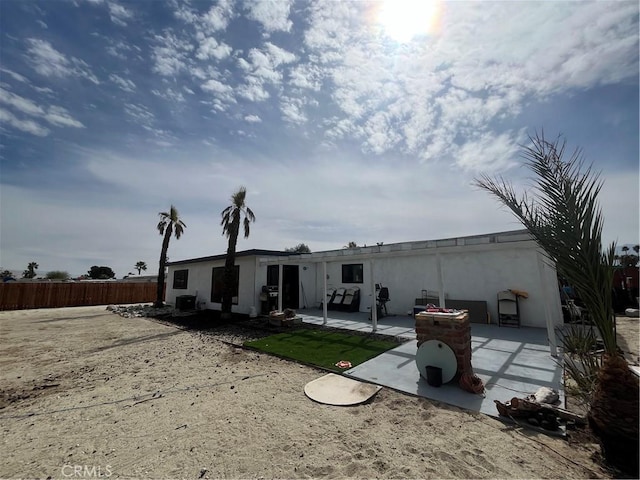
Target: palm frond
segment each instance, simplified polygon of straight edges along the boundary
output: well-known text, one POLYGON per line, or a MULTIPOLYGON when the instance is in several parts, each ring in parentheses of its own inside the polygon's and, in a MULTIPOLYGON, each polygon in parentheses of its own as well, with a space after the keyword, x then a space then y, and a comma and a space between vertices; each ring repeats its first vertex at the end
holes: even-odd
POLYGON ((474 184, 492 194, 515 215, 529 231, 536 242, 546 255, 556 266, 558 273, 568 279, 583 300, 594 322, 598 328, 608 353, 616 352, 616 341, 613 322, 611 293, 615 244, 603 251, 602 240, 603 218, 597 199, 603 184, 599 174, 593 172, 591 165, 585 166, 581 150, 575 150, 568 160, 563 160, 567 145, 558 139, 554 142, 548 142, 542 135, 531 139, 532 145, 525 148, 523 154, 526 164, 535 175, 533 189, 518 197, 512 185, 500 177, 493 179, 485 175, 475 180, 474 184))
POLYGON ((251 209, 247 207, 246 210, 246 215, 250 222, 255 222, 255 216, 251 209))

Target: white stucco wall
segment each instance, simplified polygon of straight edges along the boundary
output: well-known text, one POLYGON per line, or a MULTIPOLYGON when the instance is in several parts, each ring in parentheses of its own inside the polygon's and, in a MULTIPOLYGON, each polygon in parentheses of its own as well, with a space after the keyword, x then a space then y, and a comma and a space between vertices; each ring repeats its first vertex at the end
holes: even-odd
MULTIPOLYGON (((220 310, 222 304, 211 302, 211 290, 212 268, 224 266, 224 260, 217 260, 168 266, 166 303, 174 305, 177 295, 196 295, 199 308, 206 309, 220 310), (184 269, 189 270, 188 284, 187 289, 173 289, 174 271, 184 269)), ((252 306, 256 308, 256 312, 260 312, 261 305, 260 300, 261 289, 267 282, 267 264, 260 264, 260 259, 256 256, 237 257, 235 264, 240 267, 238 305, 233 305, 232 311, 244 314, 249 314, 252 306)), ((315 271, 316 265, 311 263, 299 263, 299 308, 303 308, 304 304, 303 287, 307 307, 313 307, 316 301, 315 296, 316 288, 315 271)))
POLYGON ((315 308, 319 301, 316 297, 317 287, 316 268, 316 264, 308 263, 301 263, 299 271, 300 287, 300 296, 299 294, 300 301, 299 310, 306 306, 308 308, 315 308))
MULTIPOLYGON (((168 266, 167 287, 165 299, 167 304, 175 305, 176 297, 180 295, 195 295, 197 307, 203 309, 221 310, 221 303, 211 302, 212 271, 213 267, 224 267, 224 260, 218 260, 168 266), (173 289, 174 271, 188 269, 188 284, 186 289, 173 289)), ((256 262, 255 257, 238 257, 235 264, 239 266, 239 284, 238 305, 232 305, 232 311, 237 313, 250 314, 250 307, 258 305, 255 300, 259 295, 259 290, 256 290, 256 262)), ((265 279, 266 277, 266 266, 265 268, 265 279)))

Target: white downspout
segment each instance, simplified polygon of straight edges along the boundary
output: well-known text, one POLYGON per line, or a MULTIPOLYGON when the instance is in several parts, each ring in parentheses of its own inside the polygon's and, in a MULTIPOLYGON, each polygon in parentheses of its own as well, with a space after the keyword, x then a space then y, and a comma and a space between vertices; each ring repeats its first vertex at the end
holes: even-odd
POLYGON ((557 357, 557 347, 555 330, 551 316, 547 291, 547 286, 544 280, 544 267, 543 260, 540 253, 537 254, 539 276, 542 293, 547 329, 551 356, 557 357))
POLYGON ((323 263, 323 303, 322 301, 323 307, 323 325, 327 325, 327 264, 325 260, 323 263))
POLYGON ((377 332, 377 312, 376 291, 374 277, 374 262, 373 258, 370 262, 370 277, 372 292, 371 314, 372 324, 372 332, 377 332))
POLYGON ((278 279, 278 311, 281 312, 283 311, 282 305, 283 307, 283 266, 280 262, 278 265, 279 272, 278 279))
POLYGON ((446 308, 445 304, 445 300, 444 281, 441 262, 441 257, 439 253, 436 253, 437 272, 438 282, 439 304, 440 308, 446 308))

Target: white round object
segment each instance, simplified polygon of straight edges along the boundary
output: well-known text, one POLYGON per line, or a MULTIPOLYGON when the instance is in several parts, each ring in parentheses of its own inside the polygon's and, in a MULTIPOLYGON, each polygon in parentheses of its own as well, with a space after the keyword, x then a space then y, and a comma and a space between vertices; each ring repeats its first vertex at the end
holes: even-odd
POLYGON ((447 383, 453 379, 457 372, 457 360, 454 352, 448 345, 441 341, 437 340, 430 340, 425 342, 418 348, 415 359, 417 367, 422 377, 426 379, 426 366, 434 366, 442 369, 442 384, 447 383))
POLYGON ((325 404, 342 406, 359 404, 368 400, 379 391, 383 387, 376 385, 362 382, 339 375, 331 373, 305 384, 304 390, 305 394, 314 401, 325 404))

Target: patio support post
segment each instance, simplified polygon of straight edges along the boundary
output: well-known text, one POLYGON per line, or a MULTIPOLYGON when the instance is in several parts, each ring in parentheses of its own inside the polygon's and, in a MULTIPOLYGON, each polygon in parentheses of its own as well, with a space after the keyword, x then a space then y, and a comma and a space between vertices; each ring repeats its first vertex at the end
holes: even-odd
POLYGON ((325 260, 323 263, 323 302, 322 300, 323 308, 323 325, 327 325, 327 263, 325 260))
POLYGON ((278 266, 278 311, 281 312, 283 311, 283 264, 279 263, 278 266))
POLYGON ((555 330, 551 315, 546 283, 544 279, 544 261, 540 253, 537 254, 539 276, 542 293, 547 329, 551 357, 557 357, 557 347, 555 330))
POLYGON ((446 308, 445 303, 444 281, 443 276, 441 261, 441 257, 439 253, 436 253, 436 257, 438 282, 439 304, 440 308, 446 308))
POLYGON ((374 279, 374 261, 370 259, 370 276, 372 292, 371 314, 372 326, 372 332, 377 332, 377 312, 376 295, 376 291, 374 279))

